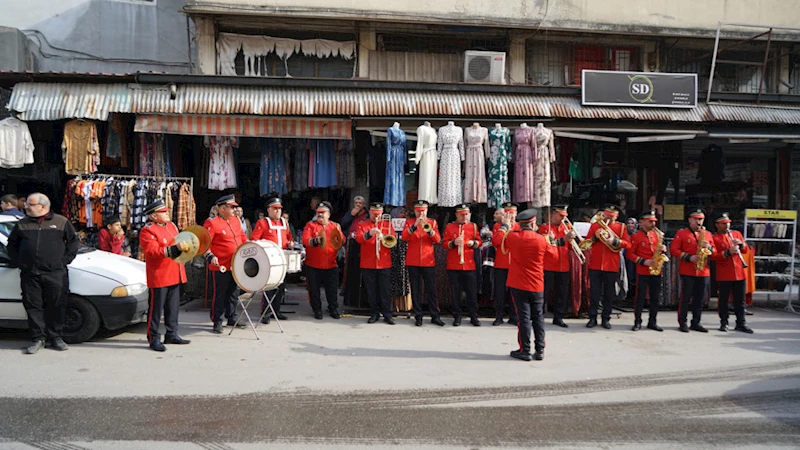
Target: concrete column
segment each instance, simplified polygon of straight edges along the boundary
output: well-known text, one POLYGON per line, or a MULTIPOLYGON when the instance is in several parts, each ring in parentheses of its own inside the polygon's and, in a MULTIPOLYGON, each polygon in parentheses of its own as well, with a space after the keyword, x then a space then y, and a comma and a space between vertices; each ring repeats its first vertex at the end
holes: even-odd
MULTIPOLYGON (((791 91, 788 87, 781 83, 781 79, 782 80, 788 83, 790 80, 790 56, 787 54, 780 58, 776 61, 779 75, 777 78, 777 86, 779 94, 787 94, 791 91)), ((779 47, 773 51, 780 52, 784 51, 783 47, 779 47)))
POLYGON ((370 78, 369 69, 370 59, 370 52, 376 51, 377 45, 376 33, 374 27, 370 24, 362 24, 359 34, 358 57, 358 65, 356 77, 366 79, 370 78))
POLYGON ((198 56, 197 69, 201 75, 213 75, 217 74, 216 67, 216 50, 215 27, 213 19, 194 15, 193 19, 195 24, 195 39, 197 47, 197 54, 198 56))
POLYGON ((507 69, 506 83, 511 84, 526 84, 526 41, 525 34, 521 32, 511 32, 510 37, 510 44, 508 53, 506 71, 507 69))

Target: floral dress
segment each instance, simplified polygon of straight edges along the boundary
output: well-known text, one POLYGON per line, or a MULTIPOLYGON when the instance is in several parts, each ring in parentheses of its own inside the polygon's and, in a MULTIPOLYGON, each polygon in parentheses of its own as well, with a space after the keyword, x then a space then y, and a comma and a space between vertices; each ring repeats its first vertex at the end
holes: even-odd
POLYGON ((210 161, 209 166, 209 183, 208 188, 212 190, 221 190, 237 187, 236 170, 233 153, 233 147, 239 148, 239 141, 237 137, 221 136, 206 136, 204 139, 204 144, 209 150, 210 161))
POLYGON ((454 125, 447 125, 440 128, 438 132, 437 147, 437 158, 440 162, 439 167, 439 178, 438 195, 439 205, 443 207, 454 207, 462 202, 461 163, 465 158, 465 154, 462 128, 454 125))
POLYGON ((503 203, 507 202, 511 200, 508 172, 508 162, 512 158, 510 130, 504 127, 502 128, 493 128, 489 130, 489 135, 490 149, 489 153, 488 200, 488 206, 492 208, 501 207, 503 203))

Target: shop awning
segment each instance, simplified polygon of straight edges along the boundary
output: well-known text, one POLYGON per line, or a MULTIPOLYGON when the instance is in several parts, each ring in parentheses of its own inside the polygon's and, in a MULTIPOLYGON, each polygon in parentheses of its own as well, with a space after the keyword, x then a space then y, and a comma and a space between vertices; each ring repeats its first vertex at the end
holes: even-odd
POLYGON ((243 116, 207 115, 138 115, 134 131, 142 132, 190 135, 204 135, 262 137, 297 138, 328 139, 352 139, 352 122, 348 119, 275 118, 243 116))

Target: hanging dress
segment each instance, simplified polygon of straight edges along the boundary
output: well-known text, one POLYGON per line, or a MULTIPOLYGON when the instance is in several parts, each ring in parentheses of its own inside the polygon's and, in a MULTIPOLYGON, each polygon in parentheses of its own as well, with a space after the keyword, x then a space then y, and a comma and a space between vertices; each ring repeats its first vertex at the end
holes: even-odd
POLYGON ((432 205, 438 203, 437 186, 437 155, 436 151, 437 137, 436 131, 432 127, 423 125, 417 128, 417 142, 415 160, 419 176, 418 195, 418 199, 427 201, 432 205))
POLYGON ((204 145, 208 148, 210 157, 209 166, 209 179, 208 188, 212 190, 221 190, 237 187, 236 170, 233 154, 233 146, 238 148, 239 142, 237 137, 222 136, 206 136, 204 139, 204 145))
POLYGON ((538 207, 549 206, 551 203, 551 164, 555 162, 555 155, 552 130, 542 127, 537 127, 535 131, 536 149, 534 157, 534 189, 530 207, 538 207))
POLYGON ((386 151, 386 169, 384 199, 384 204, 396 206, 405 206, 406 202, 405 182, 406 144, 406 136, 404 131, 398 128, 392 127, 387 130, 386 151))
POLYGON ((454 125, 447 125, 440 128, 438 132, 437 145, 437 158, 440 162, 438 194, 439 205, 443 207, 454 207, 462 202, 461 163, 465 158, 465 154, 462 128, 454 125))
POLYGON ((533 201, 534 185, 534 169, 533 165, 534 161, 534 128, 526 127, 528 128, 520 128, 515 130, 513 140, 513 154, 515 163, 513 201, 520 203, 533 201))
POLYGON ((488 207, 495 208, 501 207, 503 203, 511 201, 511 197, 508 173, 508 162, 512 157, 510 132, 508 128, 493 128, 489 130, 489 135, 490 149, 489 153, 488 200, 488 207))
POLYGON ((278 139, 266 139, 262 138, 257 140, 255 148, 260 149, 261 158, 260 171, 260 195, 264 196, 274 194, 281 196, 288 192, 288 186, 286 166, 285 148, 278 139))
POLYGON ((484 127, 470 127, 465 130, 466 154, 464 197, 464 202, 473 203, 487 203, 487 185, 485 171, 485 161, 489 156, 489 141, 488 130, 484 127))

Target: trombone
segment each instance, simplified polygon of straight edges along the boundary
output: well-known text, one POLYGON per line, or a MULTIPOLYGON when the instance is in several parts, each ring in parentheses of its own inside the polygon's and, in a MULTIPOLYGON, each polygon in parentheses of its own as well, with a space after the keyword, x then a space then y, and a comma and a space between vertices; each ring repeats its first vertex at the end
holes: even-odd
MULTIPOLYGON (((583 240, 576 230, 576 238, 570 241, 571 246, 573 250, 581 261, 581 264, 585 264, 586 260, 585 254, 583 252, 580 246, 580 244, 583 240)), ((569 217, 564 217, 564 223, 567 225, 569 230, 574 230, 574 226, 568 218, 569 217)))
POLYGON ((380 236, 376 238, 376 258, 380 260, 380 246, 382 245, 387 248, 390 249, 396 246, 397 242, 397 238, 393 235, 389 234, 391 230, 391 214, 384 214, 375 217, 375 225, 378 230, 380 236), (383 228, 383 223, 388 221, 387 233, 384 235, 383 228))
POLYGON ((460 258, 458 263, 462 265, 465 264, 464 251, 464 241, 463 243, 464 236, 463 225, 459 225, 459 235, 462 241, 458 248, 458 253, 460 258))

